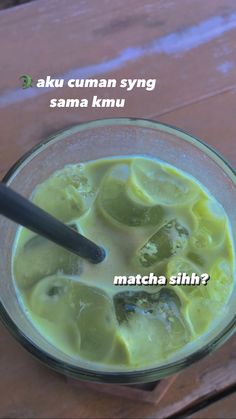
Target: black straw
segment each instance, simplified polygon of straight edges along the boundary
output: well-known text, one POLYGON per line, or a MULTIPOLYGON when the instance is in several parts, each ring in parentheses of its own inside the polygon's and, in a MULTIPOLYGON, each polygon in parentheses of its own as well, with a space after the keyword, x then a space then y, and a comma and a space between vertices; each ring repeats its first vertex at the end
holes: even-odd
POLYGON ((30 201, 20 195, 1 182, 0 183, 0 214, 44 237, 50 240, 85 259, 95 264, 102 262, 105 257, 105 253, 104 249, 100 247, 85 237, 64 224, 51 215, 35 205, 30 201))

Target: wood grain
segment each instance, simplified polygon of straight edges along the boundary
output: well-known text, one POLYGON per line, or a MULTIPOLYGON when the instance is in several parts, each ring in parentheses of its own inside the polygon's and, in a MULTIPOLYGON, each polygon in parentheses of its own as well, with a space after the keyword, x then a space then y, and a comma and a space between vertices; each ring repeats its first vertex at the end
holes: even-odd
POLYGON ((174 382, 169 393, 168 391, 157 406, 146 404, 139 400, 133 401, 114 395, 103 394, 85 389, 77 389, 73 386, 68 384, 66 379, 42 365, 34 359, 12 339, 6 330, 1 327, 0 340, 1 355, 0 370, 1 377, 5 377, 0 382, 0 418, 7 418, 69 418, 146 418, 150 417, 157 418, 164 418, 182 411, 183 407, 194 405, 194 401, 198 400, 198 389, 202 400, 206 399, 216 377, 215 390, 217 392, 217 384, 225 382, 226 386, 235 381, 236 367, 235 369, 236 338, 232 339, 219 350, 190 368, 182 372, 180 377, 174 382), (226 370, 226 376, 222 375, 226 370), (210 377, 210 385, 207 384, 210 377))
POLYGON ((203 140, 214 148, 218 152, 222 155, 236 168, 236 150, 235 143, 236 139, 235 128, 236 128, 234 120, 235 116, 236 96, 236 89, 202 100, 198 101, 190 105, 184 106, 172 112, 162 115, 155 115, 153 119, 157 119, 162 122, 171 124, 178 126, 195 136, 196 136, 203 140))
MULTIPOLYGON (((222 92, 234 92, 236 84, 236 45, 234 41, 236 34, 236 11, 235 2, 227 0, 211 2, 211 6, 203 0, 193 3, 189 0, 181 0, 181 8, 179 2, 165 1, 152 2, 148 5, 139 0, 130 0, 128 7, 124 0, 119 0, 119 8, 115 3, 102 0, 98 8, 93 1, 60 0, 60 8, 57 0, 39 0, 32 3, 0 13, 0 46, 2 61, 2 69, 0 87, 0 112, 2 124, 1 131, 4 140, 0 146, 0 170, 2 175, 20 155, 51 133, 72 124, 86 120, 116 116, 155 117, 165 114, 165 119, 176 110, 206 98, 218 95, 222 92), (142 77, 157 78, 158 82, 156 89, 152 92, 146 92, 140 89, 130 92, 115 89, 109 90, 93 89, 89 92, 68 88, 46 91, 38 89, 32 90, 21 90, 19 76, 25 73, 31 73, 34 80, 49 75, 60 77, 70 74, 80 78, 87 77, 138 78, 142 77), (57 98, 62 97, 66 98, 85 97, 91 99, 92 94, 104 97, 126 97, 126 107, 122 109, 75 108, 63 109, 49 108, 49 100, 53 97, 57 98)), ((216 131, 222 124, 220 118, 215 118, 216 131)), ((184 125, 181 117, 175 121, 180 128, 184 125)), ((235 94, 231 104, 233 109, 235 105, 235 94)), ((204 126, 199 120, 198 126, 204 126)))
POLYGON ((90 391, 100 392, 104 394, 109 394, 113 396, 120 397, 124 399, 137 400, 148 403, 159 405, 161 400, 165 395, 167 391, 171 391, 174 381, 177 379, 178 375, 172 375, 162 380, 156 381, 158 382, 140 384, 138 385, 132 385, 130 386, 111 384, 84 382, 74 379, 68 378, 68 384, 74 386, 78 392, 81 388, 83 389, 87 389, 90 391))
POLYGON ((206 418, 222 419, 222 418, 226 419, 235 418, 236 406, 236 394, 234 391, 234 393, 205 408, 200 410, 192 415, 189 416, 189 418, 199 419, 206 418))

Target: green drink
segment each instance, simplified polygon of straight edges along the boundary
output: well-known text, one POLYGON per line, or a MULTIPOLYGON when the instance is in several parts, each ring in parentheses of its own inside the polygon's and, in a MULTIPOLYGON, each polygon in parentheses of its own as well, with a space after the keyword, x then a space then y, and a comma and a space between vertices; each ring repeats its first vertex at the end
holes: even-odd
POLYGON ((31 199, 41 207, 105 248, 107 253, 105 261, 98 265, 93 265, 21 227, 18 231, 13 258, 13 272, 17 291, 28 317, 38 331, 51 343, 65 353, 77 359, 124 369, 144 368, 174 359, 177 354, 186 350, 211 330, 224 315, 233 287, 233 275, 234 265, 233 246, 228 218, 223 208, 203 185, 186 173, 164 162, 139 156, 126 156, 96 160, 82 164, 66 166, 37 187, 31 199), (206 272, 211 276, 207 285, 191 286, 160 286, 156 285, 114 286, 115 275, 145 275, 151 272, 169 277, 180 272, 200 274, 206 272))

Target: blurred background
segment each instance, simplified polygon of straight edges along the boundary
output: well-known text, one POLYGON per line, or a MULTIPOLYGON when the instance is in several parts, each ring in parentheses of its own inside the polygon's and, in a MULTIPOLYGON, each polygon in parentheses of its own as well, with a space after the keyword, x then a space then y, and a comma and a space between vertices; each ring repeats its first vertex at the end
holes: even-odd
MULTIPOLYGON (((22 154, 54 132, 77 123, 94 119, 113 117, 135 117, 148 118, 174 125, 199 137, 218 151, 235 167, 236 163, 235 135, 236 131, 236 0, 119 0, 115 1, 103 0, 0 0, 0 62, 1 66, 0 89, 0 178, 22 154), (138 87, 130 92, 118 88, 110 89, 71 89, 67 87, 51 90, 34 88, 22 89, 22 83, 19 77, 24 74, 32 75, 33 82, 48 75, 54 78, 114 78, 118 80, 125 78, 157 78, 157 86, 152 92, 138 87), (125 108, 49 108, 50 98, 90 98, 94 95, 106 98, 126 98, 125 108)), ((78 389, 67 383, 66 379, 40 365, 11 338, 2 326, 0 332, 0 417, 22 418, 54 417, 97 418, 114 417, 118 418, 161 417, 235 418, 236 398, 236 364, 235 357, 236 341, 234 337, 213 355, 180 374, 157 405, 127 399, 124 395, 118 397, 116 390, 110 395, 85 388, 78 389)))

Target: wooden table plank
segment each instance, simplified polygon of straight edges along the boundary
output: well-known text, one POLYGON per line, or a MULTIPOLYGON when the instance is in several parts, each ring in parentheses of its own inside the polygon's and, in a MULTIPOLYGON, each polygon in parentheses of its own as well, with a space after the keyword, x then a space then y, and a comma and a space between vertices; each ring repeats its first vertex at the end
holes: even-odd
POLYGON ((200 410, 192 415, 188 416, 190 418, 198 419, 206 418, 223 419, 221 418, 227 419, 231 419, 229 418, 235 419, 236 413, 236 394, 234 391, 234 393, 220 400, 215 403, 210 405, 210 406, 200 410))
POLYGON ((235 113, 236 105, 236 89, 235 89, 228 92, 217 95, 208 99, 202 100, 174 111, 163 115, 155 115, 153 119, 157 119, 162 122, 172 124, 180 127, 193 135, 198 137, 203 140, 214 148, 220 153, 236 168, 236 145, 235 147, 236 135, 235 113))
POLYGON ((223 380, 222 371, 226 370, 225 381, 232 384, 232 375, 236 373, 235 363, 236 343, 236 338, 233 338, 219 350, 190 368, 183 371, 178 379, 174 383, 170 392, 165 395, 158 406, 151 405, 138 401, 132 401, 114 396, 86 390, 76 390, 73 386, 68 384, 64 378, 45 367, 35 360, 15 342, 4 328, 0 327, 0 344, 1 352, 0 373, 3 378, 0 382, 0 417, 35 418, 92 418, 144 418, 148 417, 159 418, 165 418, 174 413, 182 410, 183 404, 188 397, 188 406, 192 408, 194 399, 198 398, 198 389, 203 399, 209 388, 208 382, 215 378, 215 386, 223 380))
POLYGON ((233 0, 211 2, 211 7, 203 0, 193 3, 189 0, 181 0, 181 14, 178 2, 167 1, 151 2, 148 7, 140 0, 131 0, 128 5, 124 0, 120 0, 118 8, 113 2, 103 1, 99 3, 70 0, 66 2, 62 0, 59 8, 57 0, 39 0, 35 2, 0 13, 0 45, 2 61, 2 75, 0 85, 0 112, 2 124, 1 131, 5 141, 0 144, 0 169, 2 174, 14 160, 47 135, 70 124, 90 119, 117 116, 147 117, 153 115, 158 116, 224 91, 234 91, 236 84, 235 66, 236 62, 236 8, 233 0), (137 89, 133 92, 123 92, 119 89, 94 89, 90 92, 66 88, 46 91, 42 89, 24 90, 20 88, 19 76, 25 72, 31 74, 35 80, 50 74, 56 76, 92 77, 133 78, 145 77, 158 79, 157 88, 152 92, 145 92, 141 89, 137 89), (95 108, 63 109, 49 108, 49 100, 53 97, 90 97, 95 94, 106 97, 126 97, 126 107, 122 109, 95 108), (174 50, 170 49, 174 42, 177 46, 174 50))

